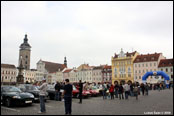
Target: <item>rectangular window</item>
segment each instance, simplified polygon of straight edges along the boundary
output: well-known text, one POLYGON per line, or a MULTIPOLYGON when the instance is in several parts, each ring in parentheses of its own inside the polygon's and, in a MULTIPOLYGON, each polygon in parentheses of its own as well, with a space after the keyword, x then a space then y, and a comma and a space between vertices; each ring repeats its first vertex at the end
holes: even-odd
POLYGON ((148 67, 148 63, 146 63, 146 67, 148 67))
POLYGON ((166 68, 166 72, 168 72, 168 68, 166 68))
POLYGON ((173 69, 171 67, 171 72, 173 72, 173 69))

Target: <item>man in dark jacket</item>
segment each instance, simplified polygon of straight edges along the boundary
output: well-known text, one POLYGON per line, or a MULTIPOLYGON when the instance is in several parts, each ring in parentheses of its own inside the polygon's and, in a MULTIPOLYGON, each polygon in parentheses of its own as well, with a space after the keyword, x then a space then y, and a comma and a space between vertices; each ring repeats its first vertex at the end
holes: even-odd
POLYGON ((80 79, 79 84, 79 96, 80 102, 78 103, 82 103, 82 94, 83 88, 83 84, 80 79))
POLYGON ((59 82, 57 81, 56 85, 55 86, 55 100, 58 101, 59 100, 60 102, 60 89, 61 87, 59 82))
POLYGON ((66 82, 64 87, 64 91, 63 94, 64 98, 65 102, 64 100, 65 108, 65 115, 69 115, 67 114, 71 115, 72 111, 72 92, 73 88, 71 84, 69 83, 69 79, 66 79, 65 82, 66 82))
POLYGON ((114 85, 115 91, 115 97, 118 98, 118 92, 119 88, 118 83, 115 82, 115 87, 114 85))
POLYGON ((121 95, 123 100, 124 98, 123 93, 124 91, 124 89, 121 83, 119 86, 118 94, 119 92, 119 98, 121 101, 121 95))
POLYGON ((144 95, 145 87, 143 83, 142 83, 140 87, 142 92, 143 97, 144 95))

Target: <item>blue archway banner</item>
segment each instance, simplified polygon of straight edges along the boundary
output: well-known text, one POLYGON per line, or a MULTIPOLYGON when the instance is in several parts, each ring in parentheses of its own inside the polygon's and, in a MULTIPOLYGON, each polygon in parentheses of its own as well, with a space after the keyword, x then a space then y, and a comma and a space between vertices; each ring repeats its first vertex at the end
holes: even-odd
POLYGON ((147 72, 142 78, 142 82, 146 82, 146 79, 150 76, 154 76, 155 75, 159 76, 159 75, 163 77, 164 77, 166 86, 168 88, 169 83, 167 81, 171 80, 170 79, 169 77, 165 72, 161 71, 155 71, 153 72, 152 70, 151 72, 147 72))

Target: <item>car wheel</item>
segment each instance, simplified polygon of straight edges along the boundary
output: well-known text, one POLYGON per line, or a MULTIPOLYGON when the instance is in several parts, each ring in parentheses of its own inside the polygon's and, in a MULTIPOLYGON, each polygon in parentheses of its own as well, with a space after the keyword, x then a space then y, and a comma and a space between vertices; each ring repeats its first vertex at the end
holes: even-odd
POLYGON ((11 106, 11 102, 10 98, 7 98, 6 101, 6 106, 9 107, 11 106))

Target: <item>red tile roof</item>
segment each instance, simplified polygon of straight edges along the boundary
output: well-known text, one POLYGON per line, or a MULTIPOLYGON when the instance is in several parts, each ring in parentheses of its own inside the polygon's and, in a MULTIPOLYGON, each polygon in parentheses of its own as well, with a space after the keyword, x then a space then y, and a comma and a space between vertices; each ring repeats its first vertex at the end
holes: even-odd
POLYGON ((92 68, 94 69, 92 70, 102 69, 102 66, 96 66, 92 68))
POLYGON ((55 63, 51 62, 43 61, 45 64, 45 68, 49 73, 53 73, 54 72, 59 71, 59 68, 61 72, 66 66, 63 64, 55 63))
POLYGON ((135 50, 134 52, 130 53, 127 52, 126 55, 126 57, 134 56, 136 52, 135 50))
POLYGON ((134 61, 134 63, 144 62, 157 61, 158 61, 159 57, 161 53, 157 53, 153 54, 148 54, 142 55, 142 54, 137 56, 134 61))
POLYGON ((107 69, 111 69, 111 66, 105 65, 104 68, 107 69))
POLYGON ((1 68, 16 68, 15 65, 9 64, 1 64, 1 68))
POLYGON ((158 67, 164 67, 173 66, 173 59, 161 59, 159 64, 158 67))
POLYGON ((68 73, 74 69, 67 69, 62 73, 68 73))

